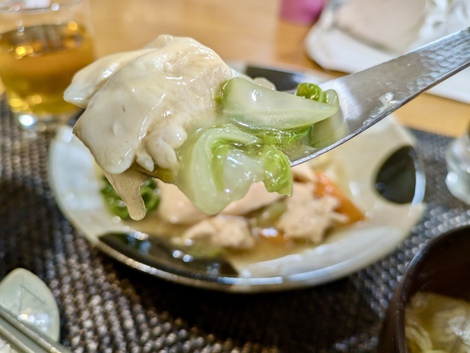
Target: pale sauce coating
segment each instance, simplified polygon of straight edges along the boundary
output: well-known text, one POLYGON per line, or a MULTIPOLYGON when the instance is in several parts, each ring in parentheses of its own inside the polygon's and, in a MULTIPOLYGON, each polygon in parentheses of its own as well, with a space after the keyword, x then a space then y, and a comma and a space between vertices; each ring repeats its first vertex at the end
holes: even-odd
POLYGON ((156 164, 161 168, 177 171, 178 167, 176 151, 185 141, 191 126, 211 124, 216 118, 215 103, 214 98, 220 88, 221 84, 233 76, 232 69, 212 50, 189 38, 161 35, 152 43, 143 49, 128 53, 116 54, 101 59, 77 73, 65 94, 65 99, 86 109, 74 127, 74 132, 89 149, 113 186, 127 204, 131 217, 137 221, 145 216, 145 208, 139 193, 139 187, 146 176, 135 171, 130 167, 136 162, 144 171, 153 172, 156 164))

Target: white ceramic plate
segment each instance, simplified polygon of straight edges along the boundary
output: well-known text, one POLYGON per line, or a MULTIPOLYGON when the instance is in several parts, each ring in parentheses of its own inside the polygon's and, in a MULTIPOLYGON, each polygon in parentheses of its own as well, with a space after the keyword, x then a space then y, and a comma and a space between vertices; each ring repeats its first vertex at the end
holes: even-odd
MULTIPOLYGON (((394 55, 366 42, 354 37, 344 30, 336 26, 335 19, 335 9, 343 3, 343 1, 332 1, 325 8, 318 22, 312 28, 306 38, 305 44, 307 54, 315 61, 325 69, 333 70, 351 73, 363 70, 394 58, 394 55)), ((467 69, 451 77, 432 88, 428 92, 435 95, 464 102, 470 104, 470 69, 467 69)))
MULTIPOLYGON (((409 202, 397 203, 389 201, 380 196, 375 187, 375 178, 384 161, 396 151, 405 146, 414 146, 413 137, 390 116, 364 133, 330 152, 332 158, 341 168, 343 177, 356 205, 366 213, 367 221, 334 232, 320 245, 298 253, 267 261, 244 264, 230 264, 231 270, 227 272, 219 263, 214 267, 206 262, 194 267, 179 260, 173 261, 171 254, 159 252, 159 245, 144 239, 127 238, 122 241, 103 241, 102 234, 112 232, 129 232, 131 228, 109 213, 100 194, 101 181, 93 159, 87 148, 73 135, 70 128, 65 127, 60 130, 50 146, 49 178, 56 201, 67 218, 89 241, 117 260, 152 275, 172 281, 199 287, 238 292, 253 292, 279 290, 315 285, 331 281, 358 271, 389 254, 410 234, 411 229, 420 218, 424 208, 424 177, 418 160, 413 161, 416 168, 413 172, 416 178, 409 202)), ((262 76, 269 76, 269 70, 280 76, 282 82, 276 82, 279 78, 268 77, 285 88, 302 80, 315 80, 312 76, 290 72, 261 68, 262 76)), ((246 71, 257 76, 256 67, 246 71)), ((396 177, 405 172, 399 169, 396 177)))

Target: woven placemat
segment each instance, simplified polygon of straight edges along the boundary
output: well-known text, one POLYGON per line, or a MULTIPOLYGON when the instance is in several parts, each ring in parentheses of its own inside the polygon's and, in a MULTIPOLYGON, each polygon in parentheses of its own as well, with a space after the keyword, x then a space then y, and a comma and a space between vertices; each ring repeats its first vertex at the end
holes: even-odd
POLYGON ((163 281, 128 268, 110 259, 91 247, 63 216, 54 201, 47 177, 48 147, 53 137, 50 133, 34 137, 19 129, 8 110, 2 96, 0 109, 0 279, 16 267, 23 267, 38 275, 52 290, 61 311, 61 331, 62 343, 75 352, 303 352, 374 352, 382 319, 393 291, 404 272, 406 265, 421 246, 436 235, 456 226, 470 223, 470 208, 452 197, 445 187, 445 168, 443 152, 451 139, 419 131, 411 131, 418 139, 417 151, 424 164, 428 185, 426 197, 427 209, 421 221, 414 228, 411 235, 393 254, 349 277, 321 286, 293 291, 263 294, 228 294, 181 286, 163 281))

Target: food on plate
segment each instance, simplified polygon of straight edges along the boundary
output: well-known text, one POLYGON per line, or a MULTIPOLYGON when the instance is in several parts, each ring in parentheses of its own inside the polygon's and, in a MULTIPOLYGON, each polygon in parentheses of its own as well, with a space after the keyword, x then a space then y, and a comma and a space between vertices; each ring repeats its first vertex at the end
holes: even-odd
POLYGON ((464 300, 430 292, 418 292, 413 297, 405 310, 405 330, 408 348, 411 353, 432 352, 470 352, 470 303, 464 300))
POLYGON ((140 220, 145 216, 146 210, 140 192, 140 185, 151 176, 167 183, 176 185, 198 209, 209 215, 216 215, 233 201, 243 199, 253 184, 262 183, 267 191, 290 196, 294 187, 290 161, 293 151, 312 149, 312 136, 316 123, 333 116, 339 109, 338 97, 334 91, 323 91, 314 84, 302 84, 296 95, 280 92, 263 80, 253 80, 234 71, 213 51, 193 39, 163 35, 143 49, 131 52, 114 54, 100 59, 77 73, 65 93, 65 100, 86 109, 74 127, 74 133, 88 147, 107 178, 127 205, 131 219, 140 220))
MULTIPOLYGON (((103 177, 104 185, 100 191, 109 210, 114 214, 124 220, 130 219, 129 212, 127 206, 120 196, 117 193, 107 179, 103 177)), ((145 207, 147 213, 157 209, 160 201, 160 195, 156 180, 152 179, 147 179, 140 187, 140 194, 144 203, 145 207)))
MULTIPOLYGON (((158 195, 159 203, 154 212, 149 212, 144 220, 129 224, 132 228, 169 239, 177 248, 184 249, 190 255, 208 257, 227 253, 260 251, 260 247, 267 246, 276 249, 277 254, 297 246, 311 246, 322 242, 331 230, 358 222, 365 218, 364 213, 355 206, 346 193, 342 191, 333 175, 323 166, 329 164, 327 156, 323 156, 320 162, 312 161, 293 167, 293 193, 290 197, 274 192, 268 192, 262 181, 252 184, 246 195, 242 199, 232 202, 216 215, 209 216, 200 210, 174 185, 157 180, 153 192, 147 192, 153 195, 158 195)), ((107 202, 112 212, 118 215, 113 205, 107 202)), ((103 188, 107 190, 111 186, 107 184, 103 188)))

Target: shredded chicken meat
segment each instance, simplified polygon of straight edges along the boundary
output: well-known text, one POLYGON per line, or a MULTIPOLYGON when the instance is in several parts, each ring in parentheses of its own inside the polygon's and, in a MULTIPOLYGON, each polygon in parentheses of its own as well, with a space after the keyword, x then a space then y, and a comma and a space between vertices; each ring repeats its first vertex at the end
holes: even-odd
POLYGON ((279 201, 286 202, 287 208, 274 226, 288 239, 306 240, 312 243, 317 243, 323 240, 328 230, 335 224, 347 222, 347 217, 335 211, 339 204, 339 200, 332 196, 316 197, 314 191, 317 178, 311 166, 306 163, 293 168, 293 175, 295 179, 293 197, 287 197, 274 193, 267 192, 262 182, 253 184, 245 197, 231 204, 216 216, 208 216, 195 207, 176 186, 158 181, 162 199, 158 212, 160 217, 173 224, 187 224, 188 228, 180 238, 185 244, 200 240, 205 240, 215 247, 223 247, 237 249, 246 249, 255 245, 255 237, 250 218, 246 216, 255 211, 279 201))

